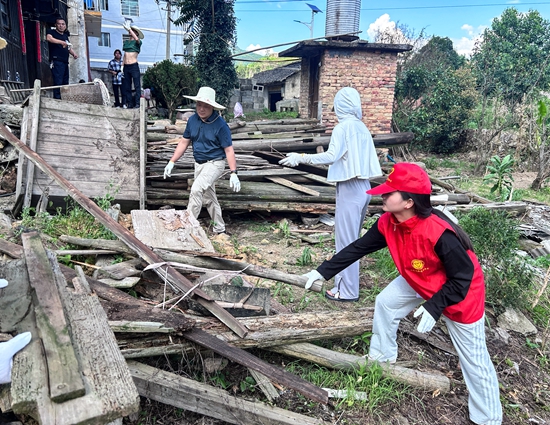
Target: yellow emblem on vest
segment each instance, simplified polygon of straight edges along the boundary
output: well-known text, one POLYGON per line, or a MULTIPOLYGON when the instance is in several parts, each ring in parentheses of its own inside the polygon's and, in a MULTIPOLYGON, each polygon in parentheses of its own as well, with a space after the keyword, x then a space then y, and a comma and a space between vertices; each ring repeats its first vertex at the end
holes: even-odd
POLYGON ((414 260, 412 260, 411 264, 415 271, 422 271, 424 268, 424 261, 416 259, 414 260))

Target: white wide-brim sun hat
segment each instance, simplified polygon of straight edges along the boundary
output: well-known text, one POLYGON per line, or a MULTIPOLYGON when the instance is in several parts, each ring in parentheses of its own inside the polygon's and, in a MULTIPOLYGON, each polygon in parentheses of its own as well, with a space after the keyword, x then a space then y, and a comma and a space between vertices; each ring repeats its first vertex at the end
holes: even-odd
POLYGON ((227 108, 217 103, 215 100, 216 95, 215 90, 209 87, 201 87, 198 92, 196 96, 191 96, 185 95, 183 96, 187 98, 193 100, 197 102, 202 102, 207 104, 211 106, 217 110, 222 110, 227 108))
POLYGON ((140 29, 139 27, 132 25, 131 28, 136 34, 140 40, 144 38, 144 34, 143 33, 140 29))

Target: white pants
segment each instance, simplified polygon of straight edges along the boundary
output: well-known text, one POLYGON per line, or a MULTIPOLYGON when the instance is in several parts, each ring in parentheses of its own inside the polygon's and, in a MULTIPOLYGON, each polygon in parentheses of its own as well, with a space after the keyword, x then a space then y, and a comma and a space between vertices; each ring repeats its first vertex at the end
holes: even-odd
MULTIPOLYGON (((336 252, 338 252, 354 241, 359 238, 361 229, 371 197, 365 192, 371 188, 370 181, 366 179, 359 179, 355 178, 353 179, 337 183, 336 190, 335 233, 336 252)), ((359 261, 356 261, 334 277, 334 287, 331 291, 332 294, 340 292, 340 298, 347 299, 354 299, 359 297, 359 261)))
MULTIPOLYGON (((486 346, 484 322, 485 316, 473 324, 460 324, 442 315, 446 323, 453 344, 458 354, 464 379, 469 392, 469 414, 472 421, 477 424, 500 425, 502 421, 502 409, 499 396, 499 386, 497 376, 486 346)), ((383 362, 387 361, 394 362, 397 357, 397 346, 396 339, 399 322, 403 318, 423 301, 409 285, 402 276, 397 276, 376 298, 373 325, 373 334, 371 340, 369 352, 369 358, 383 362)))
POLYGON ((194 176, 194 182, 191 188, 187 210, 197 219, 204 204, 213 222, 213 231, 219 233, 225 231, 225 224, 222 217, 222 211, 216 196, 215 185, 216 181, 221 177, 225 169, 225 160, 217 160, 201 164, 195 163, 194 176))

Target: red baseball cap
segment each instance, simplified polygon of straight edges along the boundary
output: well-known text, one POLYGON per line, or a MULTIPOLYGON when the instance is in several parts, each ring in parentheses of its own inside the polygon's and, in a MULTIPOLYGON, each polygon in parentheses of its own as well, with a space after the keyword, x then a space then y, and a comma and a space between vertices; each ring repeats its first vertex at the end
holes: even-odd
POLYGON ((431 194, 431 182, 427 173, 419 166, 415 164, 403 162, 395 164, 387 178, 386 182, 374 188, 367 191, 366 193, 372 195, 380 195, 397 191, 407 192, 415 194, 431 194))

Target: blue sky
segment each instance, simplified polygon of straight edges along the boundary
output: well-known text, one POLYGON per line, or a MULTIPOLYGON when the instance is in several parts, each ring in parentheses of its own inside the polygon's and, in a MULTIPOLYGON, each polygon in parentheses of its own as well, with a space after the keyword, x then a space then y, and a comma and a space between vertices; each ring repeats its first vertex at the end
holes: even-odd
MULTIPOLYGON (((382 2, 367 0, 361 1, 360 31, 359 38, 372 41, 370 37, 374 28, 403 24, 417 32, 424 29, 428 35, 436 35, 452 39, 456 50, 464 55, 470 52, 476 38, 497 17, 508 7, 514 7, 520 11, 538 10, 544 18, 550 20, 550 1, 496 0, 386 0, 382 2)), ((237 27, 237 43, 239 47, 247 50, 310 38, 310 30, 306 25, 294 22, 295 19, 310 24, 312 16, 311 10, 306 3, 316 6, 324 13, 316 13, 314 20, 314 37, 323 37, 325 33, 325 20, 326 0, 289 0, 285 1, 267 0, 235 0, 235 14, 238 20, 237 27)), ((272 48, 275 52, 282 51, 292 45, 272 48)))

